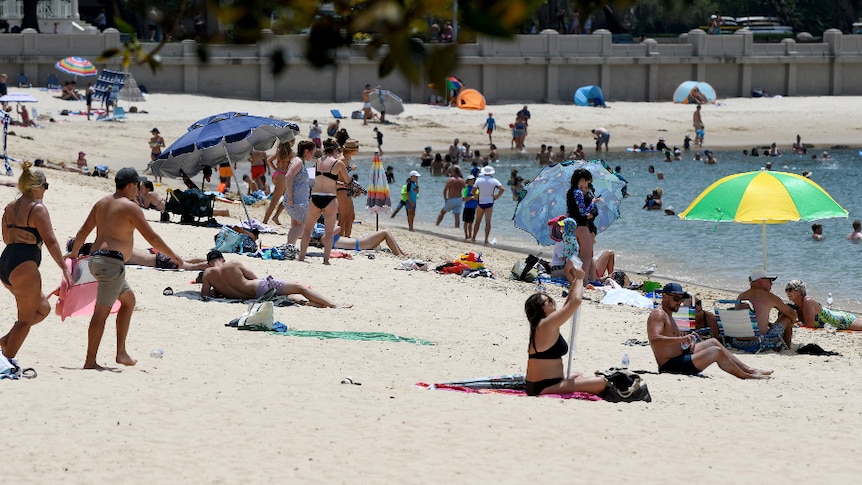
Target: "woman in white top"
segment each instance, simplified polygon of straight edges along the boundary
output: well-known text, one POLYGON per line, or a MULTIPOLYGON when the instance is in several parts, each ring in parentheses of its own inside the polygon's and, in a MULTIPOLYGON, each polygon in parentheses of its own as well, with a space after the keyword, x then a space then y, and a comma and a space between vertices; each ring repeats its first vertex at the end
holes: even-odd
POLYGON ((476 178, 475 186, 479 191, 478 206, 476 213, 476 219, 471 241, 475 243, 483 218, 485 219, 485 235, 484 244, 489 246, 489 237, 491 229, 491 220, 494 202, 506 192, 501 182, 492 176, 495 172, 494 168, 490 166, 486 166, 481 169, 480 176, 476 178))

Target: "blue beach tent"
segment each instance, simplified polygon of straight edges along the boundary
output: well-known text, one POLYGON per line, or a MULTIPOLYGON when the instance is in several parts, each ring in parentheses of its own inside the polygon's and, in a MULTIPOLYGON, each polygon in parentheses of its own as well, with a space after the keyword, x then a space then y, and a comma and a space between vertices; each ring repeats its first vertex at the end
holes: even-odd
POLYGON ((574 102, 576 106, 604 106, 605 103, 602 91, 600 87, 595 85, 580 87, 574 94, 574 102))
POLYGON ((706 82, 686 81, 678 86, 674 93, 673 99, 675 103, 690 104, 697 104, 714 103, 716 99, 716 93, 712 86, 706 82))

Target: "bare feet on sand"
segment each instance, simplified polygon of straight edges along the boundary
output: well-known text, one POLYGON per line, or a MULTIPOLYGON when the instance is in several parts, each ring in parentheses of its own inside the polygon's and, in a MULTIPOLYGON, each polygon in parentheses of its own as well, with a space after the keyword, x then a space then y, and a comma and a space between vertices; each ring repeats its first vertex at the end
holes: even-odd
POLYGON ((134 366, 137 362, 135 359, 131 358, 128 354, 124 352, 125 353, 118 353, 116 357, 116 362, 119 364, 129 366, 134 366))

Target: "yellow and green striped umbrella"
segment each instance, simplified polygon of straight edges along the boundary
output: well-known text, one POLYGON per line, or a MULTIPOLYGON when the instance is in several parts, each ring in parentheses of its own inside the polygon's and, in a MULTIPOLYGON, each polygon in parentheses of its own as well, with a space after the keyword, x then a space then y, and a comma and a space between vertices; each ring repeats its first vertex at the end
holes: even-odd
POLYGON ((679 216, 682 220, 694 220, 756 224, 761 224, 763 228, 763 251, 764 269, 766 269, 766 224, 781 224, 791 221, 811 221, 821 219, 839 217, 847 217, 848 211, 843 208, 820 186, 806 177, 791 173, 768 171, 754 171, 727 176, 715 182, 702 192, 679 216))

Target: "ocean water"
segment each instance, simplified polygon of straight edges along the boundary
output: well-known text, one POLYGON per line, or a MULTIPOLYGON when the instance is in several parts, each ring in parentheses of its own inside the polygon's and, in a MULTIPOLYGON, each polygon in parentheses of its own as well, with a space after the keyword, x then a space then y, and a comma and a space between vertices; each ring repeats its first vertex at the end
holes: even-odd
MULTIPOLYGON (((634 274, 654 266, 658 276, 715 288, 740 291, 748 286, 747 274, 763 266, 762 225, 684 221, 675 216, 666 216, 663 211, 642 210, 645 196, 656 187, 663 187, 663 207, 672 206, 679 214, 710 184, 726 175, 760 169, 770 160, 773 170, 800 173, 804 170, 813 171, 812 178, 849 212, 848 218, 818 220, 824 227, 825 240, 816 241, 811 238, 811 222, 794 222, 767 226, 767 264, 769 271, 779 275, 772 291, 784 299, 784 283, 798 277, 806 282, 809 294, 822 302, 832 292, 835 307, 862 312, 862 245, 845 240, 854 219, 862 217, 862 199, 859 195, 859 182, 862 178, 862 157, 857 150, 830 150, 831 161, 812 160, 811 156, 789 155, 768 158, 744 157, 741 151, 716 152, 718 164, 708 165, 693 160, 694 152, 685 152, 682 161, 664 162, 662 153, 602 153, 601 157, 612 167, 620 165, 622 174, 628 181, 629 196, 621 206, 622 217, 597 237, 596 250, 613 249, 617 256, 617 265, 637 281, 646 277, 634 274), (650 164, 665 175, 664 181, 647 171, 650 164)), ((394 205, 399 199, 400 189, 412 169, 422 173, 415 228, 455 238, 463 234, 463 229, 455 230, 452 215, 448 214, 439 227, 434 224, 443 202, 442 192, 446 177, 432 177, 426 168, 421 168, 418 155, 414 157, 383 157, 383 166, 393 165, 396 181, 390 188, 394 205)), ((550 258, 552 247, 540 247, 530 235, 514 227, 512 217, 516 204, 508 191, 495 205, 491 237, 499 244, 529 251, 544 250, 544 258, 550 258)), ((494 164, 497 178, 505 185, 513 168, 526 180, 530 180, 541 170, 533 162, 534 154, 505 158, 494 164)), ((361 184, 370 181, 370 158, 356 157, 361 184)), ((381 226, 407 227, 403 209, 394 220, 386 214, 380 215, 381 226)), ((363 211, 364 199, 356 200, 357 214, 363 211)), ((465 249, 482 249, 465 243, 465 249)))

